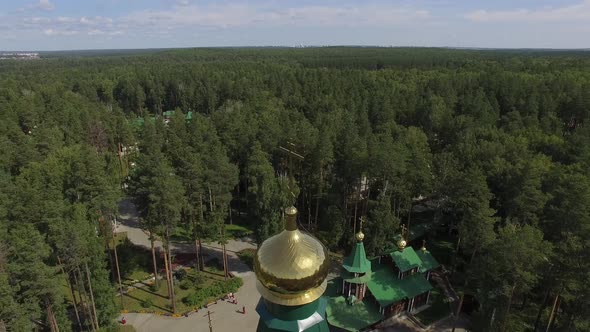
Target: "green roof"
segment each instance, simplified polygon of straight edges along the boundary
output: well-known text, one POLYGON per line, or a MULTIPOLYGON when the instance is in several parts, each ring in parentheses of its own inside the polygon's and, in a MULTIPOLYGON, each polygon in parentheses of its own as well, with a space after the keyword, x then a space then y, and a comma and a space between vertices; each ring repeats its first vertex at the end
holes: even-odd
POLYGON ((428 250, 419 250, 416 252, 419 258, 421 259, 422 263, 419 268, 419 272, 423 273, 436 268, 440 266, 438 262, 428 250))
POLYGON ((355 247, 351 254, 344 259, 343 266, 347 271, 354 273, 365 273, 371 270, 371 262, 367 259, 363 243, 358 241, 355 247))
POLYGON ((390 253, 390 255, 393 260, 398 268, 401 272, 405 272, 410 270, 416 267, 418 267, 422 264, 422 260, 418 256, 413 248, 409 246, 402 251, 396 250, 390 253))
POLYGON ((373 272, 369 270, 369 271, 365 273, 361 276, 355 277, 354 273, 344 270, 341 272, 341 276, 343 280, 349 283, 360 284, 368 283, 367 282, 371 279, 372 273, 373 272))
POLYGON ((426 280, 422 274, 414 274, 403 279, 398 279, 394 272, 386 265, 383 264, 374 269, 372 277, 367 286, 371 293, 382 307, 384 307, 404 299, 409 299, 432 289, 431 284, 426 280))
POLYGON ((350 331, 358 331, 383 319, 377 306, 373 301, 366 299, 351 306, 346 302, 346 298, 337 292, 338 287, 341 283, 341 279, 336 279, 328 282, 328 288, 325 294, 328 298, 328 305, 326 309, 326 318, 330 324, 339 328, 350 331))

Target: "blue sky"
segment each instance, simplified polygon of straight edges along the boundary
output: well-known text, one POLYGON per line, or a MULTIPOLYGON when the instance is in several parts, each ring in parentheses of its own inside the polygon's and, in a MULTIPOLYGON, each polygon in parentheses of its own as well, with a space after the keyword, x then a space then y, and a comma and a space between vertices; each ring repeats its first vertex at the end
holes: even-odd
POLYGON ((253 1, 144 0, 0 0, 0 50, 40 50, 183 47, 213 46, 300 45, 347 45, 424 46, 530 48, 590 48, 590 0, 487 0, 394 0, 390 1, 314 0, 257 0, 253 1))

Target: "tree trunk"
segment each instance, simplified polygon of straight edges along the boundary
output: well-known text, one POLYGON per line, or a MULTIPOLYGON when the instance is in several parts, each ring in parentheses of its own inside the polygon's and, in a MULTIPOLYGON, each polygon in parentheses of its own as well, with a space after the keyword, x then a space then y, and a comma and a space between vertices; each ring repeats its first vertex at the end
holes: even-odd
POLYGON ((550 331, 555 313, 560 293, 558 292, 555 297, 555 299, 553 305, 552 310, 550 314, 546 330, 546 332, 550 331))
POLYGON ((59 332, 59 328, 53 311, 50 303, 47 303, 46 308, 47 319, 50 327, 50 331, 53 332, 59 332))
POLYGON ((123 298, 123 291, 120 273, 118 258, 117 248, 117 244, 115 240, 115 238, 113 235, 113 249, 114 253, 116 270, 117 278, 119 286, 120 299, 121 303, 121 307, 124 311, 125 309, 123 298))
POLYGON ((58 255, 57 259, 60 266, 60 268, 62 272, 66 278, 72 298, 72 301, 76 317, 76 321, 81 331, 82 330, 82 326, 77 306, 76 301, 76 300, 73 288, 70 278, 70 276, 66 273, 60 258, 58 255))
POLYGON ((509 316, 511 307, 511 304, 514 293, 516 286, 516 282, 514 282, 509 295, 508 300, 507 306, 506 313, 504 318, 502 331, 506 331, 506 326, 509 320, 509 316))
MULTIPOLYGON (((200 268, 201 271, 204 270, 204 265, 202 245, 200 236, 200 232, 198 235, 199 248, 200 260, 199 260, 201 265, 200 268)), ((204 217, 203 200, 202 193, 199 193, 199 197, 200 197, 199 201, 200 207, 200 222, 204 222, 204 217)))
POLYGON ((224 273, 224 279, 227 280, 229 276, 229 274, 227 260, 226 244, 224 242, 223 247, 223 255, 224 273))
MULTIPOLYGON (((365 216, 367 216, 368 212, 368 207, 370 196, 371 191, 371 187, 370 187, 367 182, 367 195, 365 199, 365 204, 363 214, 365 216)), ((368 180, 367 181, 368 183, 368 180)))
POLYGON ((314 213, 315 213, 314 218, 316 230, 317 228, 318 222, 318 218, 320 201, 322 185, 323 170, 321 168, 320 173, 320 180, 318 184, 318 191, 316 199, 316 207, 314 213))
POLYGON ((85 286, 83 279, 82 274, 79 268, 76 268, 76 270, 73 274, 75 282, 78 288, 78 291, 80 295, 80 302, 82 306, 85 310, 88 318, 90 322, 91 327, 93 331, 96 331, 97 329, 95 325, 92 313, 90 309, 90 305, 89 305, 87 300, 88 298, 85 286), (78 276, 80 277, 78 280, 78 276))
POLYGON ((227 257, 226 253, 225 234, 225 228, 223 224, 221 226, 221 237, 222 251, 222 255, 224 274, 224 279, 227 280, 228 276, 227 257))
POLYGON ((95 303, 94 299, 93 292, 90 275, 90 271, 88 267, 87 263, 85 263, 85 267, 86 273, 89 289, 90 296, 92 305, 92 309, 94 317, 94 321, 96 325, 97 329, 100 329, 97 316, 95 303))
POLYGON ((344 225, 346 231, 348 228, 349 222, 348 217, 349 219, 348 206, 348 188, 345 188, 344 194, 345 192, 344 201, 344 225))
POLYGON ((120 175, 122 179, 124 176, 124 170, 122 158, 122 144, 119 142, 117 145, 118 152, 117 150, 118 159, 120 166, 120 175))
POLYGON ((310 188, 307 192, 306 207, 306 208, 308 212, 308 229, 311 229, 312 219, 311 204, 312 206, 312 198, 311 185, 310 188))
POLYGON ((232 213, 231 202, 230 200, 229 207, 229 215, 230 225, 233 225, 232 213))
POLYGON ((176 307, 174 289, 174 283, 172 273, 172 262, 170 244, 169 227, 167 227, 166 230, 166 240, 167 244, 166 249, 168 257, 169 270, 170 276, 170 287, 171 301, 173 313, 176 313, 176 307))
POLYGON ((470 258, 470 264, 469 262, 470 266, 473 262, 475 256, 478 250, 478 247, 474 247, 473 250, 472 254, 470 258))
POLYGON ((406 234, 407 239, 406 239, 408 243, 410 240, 410 233, 411 219, 412 203, 410 198, 410 201, 408 211, 407 228, 407 236, 406 234))
POLYGON ((171 295, 170 276, 168 262, 167 252, 165 248, 166 248, 166 245, 164 245, 163 250, 164 261, 165 267, 165 277, 167 285, 168 297, 168 299, 171 299, 171 295))
POLYGON ((528 297, 527 294, 523 294, 523 301, 522 301, 520 310, 524 310, 525 307, 528 301, 528 297))
POLYGON ((210 187, 208 187, 209 197, 210 211, 212 212, 214 210, 213 205, 212 191, 210 187))
POLYGON ((196 270, 199 271, 201 270, 201 264, 199 254, 200 256, 199 249, 199 240, 198 242, 199 235, 197 231, 196 232, 197 226, 196 224, 195 227, 195 232, 194 236, 195 242, 195 255, 197 258, 196 270))
POLYGON ((158 278, 157 265, 156 257, 154 239, 153 234, 150 230, 149 234, 151 247, 152 260, 153 262, 154 280, 156 287, 159 287, 159 282, 158 278))
POLYGON ((354 196, 355 201, 354 210, 353 229, 353 234, 356 234, 357 213, 358 208, 358 204, 360 193, 360 187, 362 179, 360 177, 356 188, 354 193, 355 197, 354 196))
POLYGON ((464 292, 461 293, 461 294, 459 303, 454 317, 453 322, 452 332, 455 332, 456 328, 456 324, 458 320, 459 315, 460 315, 464 299, 464 292))
POLYGON ((535 321, 534 328, 533 332, 537 332, 539 323, 540 323, 540 319, 544 310, 546 307, 549 296, 550 290, 548 289, 545 293, 544 299, 543 300, 539 308, 539 310, 535 321))
POLYGON ((237 187, 237 192, 238 204, 237 208, 238 212, 238 215, 241 216, 241 193, 240 189, 241 185, 241 179, 239 179, 237 187))

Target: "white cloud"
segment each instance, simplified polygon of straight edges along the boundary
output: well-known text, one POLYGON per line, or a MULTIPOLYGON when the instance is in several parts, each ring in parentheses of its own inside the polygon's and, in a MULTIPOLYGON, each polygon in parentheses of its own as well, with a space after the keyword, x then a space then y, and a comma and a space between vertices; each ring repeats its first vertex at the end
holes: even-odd
POLYGON ((48 28, 50 29, 46 29, 43 31, 45 35, 50 36, 71 36, 76 35, 80 32, 73 30, 59 30, 48 28))
POLYGON ((51 11, 55 9, 55 5, 49 0, 39 0, 38 2, 34 3, 30 3, 26 5, 15 10, 20 13, 21 13, 29 11, 36 11, 40 10, 45 11, 51 11))
POLYGON ((94 29, 87 32, 87 34, 91 36, 98 35, 104 35, 105 33, 105 32, 99 29, 94 29))
POLYGON ((50 11, 54 9, 55 7, 53 3, 52 3, 48 0, 39 0, 39 3, 35 6, 38 8, 44 10, 50 11))
MULTIPOLYGON (((40 33, 45 36, 69 36, 78 35, 101 36, 115 36, 123 34, 126 29, 122 28, 120 24, 116 22, 111 18, 99 16, 91 17, 76 17, 60 16, 56 17, 38 16, 30 17, 10 17, 6 23, 12 28, 23 33, 40 33)), ((2 27, 0 24, 0 31, 2 27)))
POLYGON ((199 6, 193 5, 158 11, 146 10, 132 13, 124 19, 131 24, 156 27, 185 26, 235 27, 256 26, 297 25, 304 26, 389 26, 411 21, 429 19, 431 14, 427 11, 406 7, 384 5, 334 6, 307 6, 284 8, 261 5, 226 4, 222 5, 199 6))
POLYGON ((465 14, 466 19, 477 22, 557 22, 580 21, 590 21, 590 0, 585 0, 577 4, 554 8, 545 8, 533 10, 527 9, 521 9, 501 11, 478 10, 465 14))

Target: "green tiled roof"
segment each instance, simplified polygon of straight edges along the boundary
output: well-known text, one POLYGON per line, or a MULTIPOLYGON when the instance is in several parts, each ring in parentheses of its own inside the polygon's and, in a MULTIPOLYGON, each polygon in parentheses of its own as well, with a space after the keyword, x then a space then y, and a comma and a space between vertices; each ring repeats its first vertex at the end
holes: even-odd
POLYGON ((326 317, 329 323, 332 325, 348 331, 356 331, 361 330, 383 319, 378 307, 373 301, 366 299, 353 305, 348 304, 345 297, 338 293, 337 289, 341 282, 339 278, 328 282, 328 288, 325 294, 328 298, 328 305, 326 311, 326 317))
POLYGON ((372 273, 370 270, 361 276, 357 277, 354 276, 354 273, 349 272, 345 270, 344 269, 341 273, 342 280, 343 279, 347 282, 357 284, 362 284, 366 283, 371 279, 372 273))
POLYGON ((368 287, 371 293, 382 307, 384 307, 397 302, 403 299, 409 299, 432 289, 431 284, 426 280, 422 274, 415 274, 399 280, 397 277, 389 267, 385 265, 380 265, 379 268, 375 269, 371 279, 368 283, 368 287))
POLYGON ((419 250, 416 252, 419 258, 421 259, 422 263, 419 267, 419 272, 423 273, 436 268, 440 266, 438 262, 428 250, 422 251, 424 250, 419 250))
POLYGON ((371 270, 371 263, 366 257, 364 246, 362 242, 358 242, 355 247, 351 254, 344 259, 343 266, 347 271, 355 273, 365 273, 371 270))
POLYGON ((391 257, 401 272, 405 272, 421 265, 422 261, 418 256, 412 247, 406 247, 403 251, 397 250, 390 253, 391 257))

